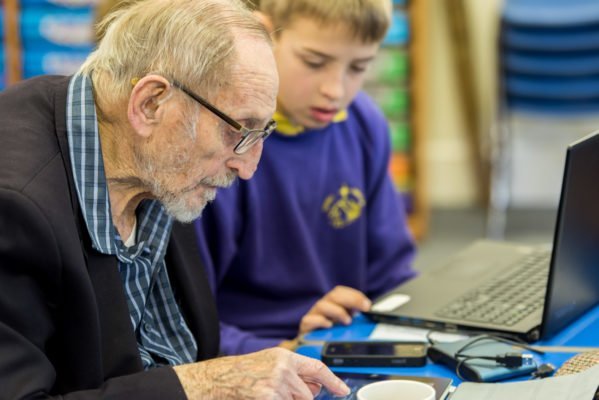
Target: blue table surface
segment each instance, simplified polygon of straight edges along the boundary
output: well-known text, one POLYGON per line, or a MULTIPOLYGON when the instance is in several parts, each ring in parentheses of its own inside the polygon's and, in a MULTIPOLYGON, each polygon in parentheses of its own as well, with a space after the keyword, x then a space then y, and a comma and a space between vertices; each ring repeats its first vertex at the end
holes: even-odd
MULTIPOLYGON (((350 326, 335 326, 331 328, 313 331, 304 337, 305 342, 313 342, 319 344, 308 344, 298 347, 297 353, 320 360, 321 342, 330 341, 340 341, 367 340, 376 325, 365 317, 358 314, 350 326)), ((545 346, 565 346, 588 347, 599 347, 599 305, 584 315, 552 338, 534 343, 534 345, 545 346)), ((455 372, 444 366, 432 363, 429 359, 425 367, 379 367, 375 368, 355 367, 333 367, 332 370, 338 372, 359 372, 383 374, 393 374, 413 376, 446 377, 453 379, 455 385, 462 381, 456 376, 455 372)), ((550 363, 557 367, 561 366, 565 361, 577 353, 573 351, 560 353, 549 352, 544 355, 534 355, 537 363, 550 363)), ((530 379, 529 377, 515 378, 514 380, 530 379)))

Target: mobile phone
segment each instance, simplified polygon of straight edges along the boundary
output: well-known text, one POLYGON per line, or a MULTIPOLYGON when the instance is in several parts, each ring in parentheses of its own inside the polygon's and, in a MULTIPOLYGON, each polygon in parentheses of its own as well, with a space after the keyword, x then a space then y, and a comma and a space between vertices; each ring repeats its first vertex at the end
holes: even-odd
POLYGON ((339 341, 337 342, 326 342, 322 349, 321 358, 324 363, 330 366, 382 366, 405 367, 415 367, 426 365, 427 345, 421 342, 372 341, 339 341))

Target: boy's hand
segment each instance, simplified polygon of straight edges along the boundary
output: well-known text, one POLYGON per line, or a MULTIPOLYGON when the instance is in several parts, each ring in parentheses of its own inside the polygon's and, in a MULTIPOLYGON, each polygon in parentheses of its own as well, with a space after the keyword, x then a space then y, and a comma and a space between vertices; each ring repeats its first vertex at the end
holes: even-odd
POLYGON ((341 323, 347 325, 351 323, 353 313, 357 311, 366 311, 370 309, 371 305, 371 301, 361 292, 355 289, 345 286, 337 286, 316 302, 308 312, 301 320, 299 332, 300 335, 311 331, 318 328, 328 328, 332 327, 334 323, 341 323))

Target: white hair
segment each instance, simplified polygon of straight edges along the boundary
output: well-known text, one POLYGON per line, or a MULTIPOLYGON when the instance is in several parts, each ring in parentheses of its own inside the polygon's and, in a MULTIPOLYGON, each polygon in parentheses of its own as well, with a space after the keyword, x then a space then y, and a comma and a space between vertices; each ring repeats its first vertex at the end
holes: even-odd
POLYGON ((171 81, 175 79, 192 88, 202 88, 203 94, 226 86, 235 63, 244 61, 236 59, 235 37, 239 35, 263 38, 268 44, 270 39, 264 28, 240 0, 142 0, 109 14, 99 26, 106 31, 97 48, 80 68, 80 73, 91 75, 96 89, 102 93, 111 95, 109 101, 117 102, 126 98, 132 89, 131 81, 151 73, 160 74, 171 81))

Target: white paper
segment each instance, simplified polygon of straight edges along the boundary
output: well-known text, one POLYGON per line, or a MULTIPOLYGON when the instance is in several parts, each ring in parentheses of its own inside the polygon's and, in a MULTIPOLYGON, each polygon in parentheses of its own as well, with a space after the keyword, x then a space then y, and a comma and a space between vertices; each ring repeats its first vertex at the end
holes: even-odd
POLYGON ((488 400, 593 400, 599 384, 599 364, 580 373, 536 380, 506 383, 461 383, 455 392, 451 395, 450 400, 477 400, 481 399, 488 400))
MULTIPOLYGON (((379 323, 372 332, 369 337, 370 340, 382 340, 405 341, 427 342, 427 335, 429 330, 419 328, 379 323)), ((468 338, 464 335, 439 332, 433 332, 431 335, 431 339, 436 342, 451 342, 468 338)))
POLYGON ((408 295, 404 294, 393 294, 381 301, 372 306, 371 311, 378 312, 389 312, 394 310, 409 302, 412 298, 408 295))

